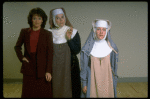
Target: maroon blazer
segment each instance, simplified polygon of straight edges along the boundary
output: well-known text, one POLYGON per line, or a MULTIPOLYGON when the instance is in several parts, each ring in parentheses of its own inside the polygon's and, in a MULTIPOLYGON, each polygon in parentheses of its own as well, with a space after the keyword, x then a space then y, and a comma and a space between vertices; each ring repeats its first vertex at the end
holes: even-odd
MULTIPOLYGON (((51 32, 46 30, 42 28, 41 28, 39 36, 39 40, 38 40, 36 52, 37 54, 37 74, 38 78, 43 77, 45 77, 45 73, 48 72, 52 74, 52 68, 53 52, 53 41, 52 34, 51 32)), ((21 29, 21 31, 19 37, 15 46, 15 48, 14 46, 18 59, 19 57, 20 62, 22 62, 21 70, 20 72, 26 75, 36 75, 34 74, 35 69, 31 66, 29 65, 31 64, 30 61, 30 34, 31 28, 23 28, 25 29, 21 29), (22 61, 23 57, 26 57, 29 61, 29 63, 25 62, 27 61, 22 61), (24 43, 24 55, 23 55, 21 50, 24 43)))

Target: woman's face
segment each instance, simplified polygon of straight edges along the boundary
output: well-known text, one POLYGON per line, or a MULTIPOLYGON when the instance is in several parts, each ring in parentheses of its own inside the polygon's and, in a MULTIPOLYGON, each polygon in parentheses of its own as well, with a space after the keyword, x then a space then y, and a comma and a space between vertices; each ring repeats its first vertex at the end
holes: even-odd
POLYGON ((63 27, 65 24, 65 18, 64 14, 57 14, 55 18, 55 20, 56 24, 60 27, 63 27))
POLYGON ((99 40, 100 38, 100 40, 104 38, 106 34, 106 28, 102 27, 97 27, 96 31, 96 35, 99 40))
POLYGON ((33 27, 36 28, 41 27, 43 21, 42 17, 37 15, 36 13, 34 16, 33 14, 32 21, 33 27))

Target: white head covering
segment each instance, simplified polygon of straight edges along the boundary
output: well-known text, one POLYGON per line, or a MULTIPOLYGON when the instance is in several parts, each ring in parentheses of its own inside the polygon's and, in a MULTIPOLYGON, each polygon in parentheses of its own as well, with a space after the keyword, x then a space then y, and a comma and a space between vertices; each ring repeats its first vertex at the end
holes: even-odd
POLYGON ((101 27, 108 28, 108 24, 107 21, 102 20, 98 20, 97 22, 96 20, 95 26, 97 27, 101 27))
POLYGON ((101 58, 105 57, 110 54, 110 53, 112 50, 111 46, 110 48, 109 46, 106 40, 105 40, 107 36, 107 33, 111 27, 111 22, 107 20, 99 19, 97 19, 92 22, 93 28, 94 34, 95 32, 95 37, 97 38, 96 33, 97 26, 98 27, 105 27, 106 29, 106 33, 104 38, 100 40, 100 39, 95 39, 95 40, 92 50, 90 54, 94 56, 95 57, 101 58))
POLYGON ((63 10, 61 9, 55 9, 55 11, 54 9, 52 13, 54 17, 55 16, 58 14, 64 14, 63 10))
POLYGON ((63 14, 65 18, 65 15, 62 9, 55 9, 55 11, 54 9, 52 13, 53 17, 53 21, 55 26, 60 27, 56 24, 55 19, 55 18, 57 14, 63 14))
MULTIPOLYGON (((59 14, 64 14, 65 20, 65 24, 67 20, 67 25, 62 26, 64 27, 58 28, 53 28, 47 30, 50 31, 51 31, 53 35, 53 43, 58 44, 66 43, 67 42, 66 38, 66 34, 67 30, 71 27, 69 26, 72 26, 67 18, 67 15, 65 18, 65 10, 64 13, 62 9, 56 9, 51 12, 53 17, 53 22, 55 26, 60 27, 56 24, 55 19, 56 15, 59 14)), ((73 28, 73 32, 72 33, 71 38, 73 38, 77 32, 77 30, 73 28)))

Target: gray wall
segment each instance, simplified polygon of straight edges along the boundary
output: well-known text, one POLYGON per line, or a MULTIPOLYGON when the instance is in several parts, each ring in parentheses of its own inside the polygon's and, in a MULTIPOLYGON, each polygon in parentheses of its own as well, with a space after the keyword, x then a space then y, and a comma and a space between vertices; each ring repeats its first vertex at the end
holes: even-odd
MULTIPOLYGON (((5 2, 3 5, 3 78, 6 79, 22 79, 23 75, 20 73, 21 63, 18 59, 14 50, 14 47, 18 38, 21 29, 29 27, 27 23, 27 16, 29 12, 32 8, 39 7, 43 9, 46 13, 49 18, 49 13, 51 9, 56 8, 63 7, 66 11, 68 17, 73 26, 77 29, 80 35, 81 39, 81 46, 83 46, 89 34, 92 27, 92 24, 91 24, 94 19, 107 19, 111 21, 112 22, 111 35, 113 40, 116 44, 119 50, 119 57, 120 61, 118 64, 118 75, 121 77, 148 77, 148 45, 147 47, 148 41, 148 3, 146 2, 5 2)), ((50 20, 48 19, 45 29, 47 29, 50 27, 48 21, 50 20)), ((78 53, 78 57, 80 60, 80 56, 78 53)), ((24 49, 22 45, 23 50, 24 52, 24 49)))

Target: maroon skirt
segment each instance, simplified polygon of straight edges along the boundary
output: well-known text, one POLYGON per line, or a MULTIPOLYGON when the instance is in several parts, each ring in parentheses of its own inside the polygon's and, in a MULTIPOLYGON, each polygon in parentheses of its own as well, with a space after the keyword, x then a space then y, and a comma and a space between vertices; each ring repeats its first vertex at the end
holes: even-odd
POLYGON ((30 66, 36 67, 33 69, 35 69, 35 73, 34 74, 36 75, 31 76, 23 74, 23 83, 22 90, 22 94, 21 98, 52 98, 52 85, 51 87, 52 83, 51 82, 47 82, 45 77, 43 78, 38 78, 37 76, 36 61, 36 53, 32 53, 31 55, 30 66))

